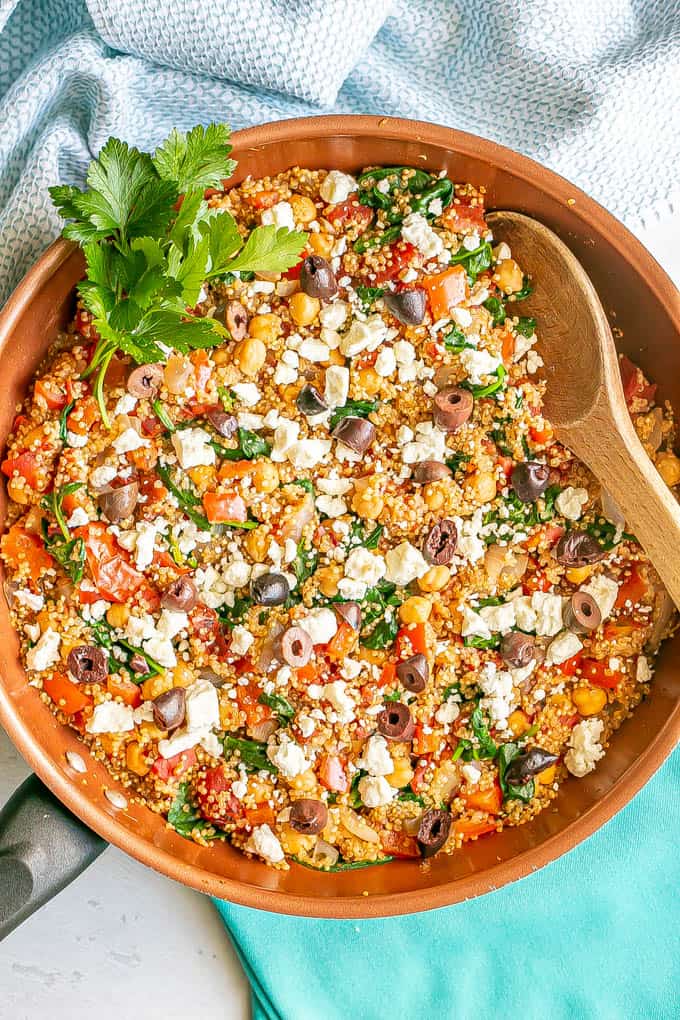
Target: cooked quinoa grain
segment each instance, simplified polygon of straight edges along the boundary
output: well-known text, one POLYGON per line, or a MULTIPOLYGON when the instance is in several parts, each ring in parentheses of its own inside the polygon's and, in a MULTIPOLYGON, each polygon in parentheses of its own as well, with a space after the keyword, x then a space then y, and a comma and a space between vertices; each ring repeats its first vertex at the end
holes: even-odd
MULTIPOLYGON (((2 541, 7 593, 30 685, 126 789, 183 835, 200 843, 224 839, 280 869, 295 861, 324 870, 455 851, 462 843, 532 819, 556 797, 560 784, 598 768, 613 732, 649 691, 654 652, 672 624, 668 598, 648 561, 596 480, 556 439, 542 412, 543 385, 534 320, 520 313, 531 285, 506 244, 496 246, 484 218, 484 192, 414 168, 369 168, 358 176, 298 168, 208 195, 211 208, 230 210, 243 237, 263 222, 308 232, 302 261, 286 273, 242 273, 206 283, 196 311, 225 323, 225 342, 141 368, 115 354, 104 381, 107 429, 87 369, 98 337, 84 306, 50 352, 17 416, 3 466, 10 497, 9 524, 2 541)), ((639 369, 622 358, 624 389, 637 431, 670 487, 680 483, 673 419, 639 369)), ((124 804, 121 794, 107 792, 114 808, 124 804)))

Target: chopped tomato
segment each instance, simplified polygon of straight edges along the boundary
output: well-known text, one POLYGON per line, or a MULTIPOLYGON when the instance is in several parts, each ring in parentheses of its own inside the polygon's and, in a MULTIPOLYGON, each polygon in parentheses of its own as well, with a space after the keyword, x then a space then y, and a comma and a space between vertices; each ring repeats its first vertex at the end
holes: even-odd
POLYGON ((451 230, 458 233, 466 233, 473 232, 480 233, 486 229, 484 207, 480 205, 471 205, 469 199, 454 199, 454 201, 444 212, 441 218, 443 224, 451 230))
POLYGON ((200 813, 205 819, 218 827, 234 822, 243 815, 243 808, 240 802, 231 791, 232 782, 228 775, 224 763, 207 769, 200 777, 195 786, 194 794, 200 813))
POLYGON ((12 478, 15 473, 21 476, 31 488, 36 489, 38 488, 37 454, 32 451, 25 451, 14 457, 5 459, 0 466, 1 470, 8 478, 12 478))
POLYGON ((196 635, 205 645, 219 657, 227 654, 228 648, 221 624, 215 610, 199 602, 189 614, 189 618, 196 635))
POLYGON ((552 429, 547 423, 544 428, 540 428, 532 426, 529 429, 529 435, 532 441, 540 445, 544 445, 550 442, 553 434, 552 429))
POLYGON ((219 469, 218 476, 219 480, 230 479, 240 479, 245 477, 253 472, 255 468, 255 461, 247 460, 230 461, 226 460, 219 469))
POLYGON ((511 456, 499 455, 496 462, 501 471, 506 478, 509 478, 513 470, 515 462, 511 456))
POLYGON ((498 814, 502 806, 503 796, 501 788, 497 781, 491 788, 483 790, 475 790, 467 794, 463 794, 462 798, 469 809, 481 811, 491 814, 498 814))
POLYGON ((581 673, 584 679, 586 679, 593 685, 606 689, 613 689, 622 681, 622 675, 621 671, 611 670, 608 665, 608 661, 593 659, 583 659, 581 663, 581 673))
POLYGON ((256 209, 262 210, 270 208, 280 201, 280 195, 278 191, 274 190, 261 190, 246 198, 247 204, 256 209))
POLYGON ((29 531, 19 523, 13 525, 0 541, 1 548, 8 565, 18 571, 26 564, 31 576, 35 578, 54 565, 53 559, 45 549, 39 536, 29 531))
POLYGON ((342 762, 337 756, 325 754, 320 756, 316 770, 320 783, 327 789, 334 792, 346 792, 349 788, 349 784, 345 770, 342 762))
POLYGON ((66 421, 67 429, 72 433, 78 435, 86 435, 90 430, 95 421, 99 418, 100 414, 97 402, 94 397, 86 396, 76 401, 73 409, 67 417, 66 421))
POLYGON ((253 827, 265 824, 273 825, 275 821, 276 815, 274 808, 267 804, 259 804, 254 808, 246 808, 244 812, 247 825, 253 827))
POLYGON ((73 715, 92 704, 92 698, 62 673, 55 673, 43 681, 43 688, 56 705, 60 709, 67 715, 73 715))
POLYGON ((259 699, 263 692, 261 687, 256 682, 251 682, 246 685, 237 684, 236 689, 236 702, 240 710, 245 714, 247 727, 252 728, 267 720, 272 719, 273 711, 268 705, 259 703, 259 699))
POLYGON ((91 605, 101 600, 101 595, 95 587, 86 582, 86 584, 79 585, 77 590, 78 594, 78 598, 81 605, 91 605))
POLYGON ((131 681, 120 677, 111 675, 107 679, 107 690, 114 698, 117 697, 121 699, 123 703, 133 708, 137 707, 141 704, 142 700, 141 692, 139 686, 131 681))
POLYGON ((205 349, 200 348, 190 353, 190 359, 194 367, 194 374, 198 389, 204 390, 212 374, 212 366, 208 354, 205 349))
MULTIPOLYGON (((532 573, 525 575, 522 582, 523 595, 530 595, 537 591, 548 592, 551 587, 551 583, 548 579, 544 571, 540 568, 536 568, 532 573)), ((536 561, 530 561, 530 565, 534 563, 536 561)))
POLYGON ((342 661, 348 656, 356 641, 356 632, 346 621, 342 621, 339 625, 336 633, 331 640, 325 647, 325 652, 328 657, 337 661, 342 661))
POLYGON ((559 664, 558 668, 565 676, 574 676, 580 667, 582 659, 582 655, 580 652, 559 664))
POLYGON ((153 765, 151 770, 156 776, 165 781, 180 777, 188 771, 195 765, 197 760, 196 753, 192 748, 177 754, 169 758, 158 757, 153 765))
POLYGON ((466 272, 463 266, 457 265, 447 269, 443 272, 430 276, 425 276, 422 282, 428 294, 431 313, 435 322, 448 317, 451 309, 462 302, 468 294, 468 288, 466 272))
POLYGON ((374 279, 376 283, 380 284, 397 278, 399 274, 409 267, 418 256, 418 251, 411 243, 404 241, 399 241, 388 247, 387 263, 385 268, 376 270, 374 279))
POLYGON ((631 566, 629 574, 625 581, 621 584, 615 604, 615 608, 623 608, 628 603, 633 606, 642 602, 647 592, 647 584, 641 574, 638 566, 635 564, 631 566))
POLYGON ((236 493, 227 493, 205 492, 202 497, 204 509, 209 523, 245 522, 247 518, 247 507, 241 496, 236 493))
POLYGON ((643 624, 635 620, 628 618, 619 618, 619 620, 606 622, 603 628, 603 636, 606 640, 615 641, 623 637, 627 637, 640 630, 643 624))
POLYGON ((441 742, 441 734, 434 732, 425 732, 424 727, 422 723, 418 723, 415 728, 413 740, 413 749, 415 754, 420 755, 426 755, 436 753, 441 742))
POLYGON ((619 366, 621 375, 624 397, 629 408, 637 401, 649 403, 653 402, 657 388, 656 384, 649 384, 641 369, 628 359, 624 354, 619 357, 619 366))
POLYGON ((362 233, 373 219, 373 212, 369 207, 361 205, 358 201, 357 193, 353 193, 344 201, 331 206, 327 206, 324 210, 323 217, 336 228, 345 228, 351 224, 360 227, 362 233))
POLYGON ((467 841, 492 832, 496 832, 496 823, 492 822, 476 822, 471 820, 459 819, 454 824, 454 832, 463 837, 463 842, 467 841))
POLYGON ((162 434, 164 430, 164 426, 156 416, 150 416, 142 419, 141 422, 142 433, 146 436, 152 437, 156 437, 162 434))
POLYGON ((290 280, 295 280, 299 279, 304 259, 305 258, 301 258, 297 264, 293 266, 283 273, 283 277, 290 280))
POLYGON ((396 642, 396 653, 398 661, 402 661, 409 658, 415 654, 427 654, 426 628, 424 623, 401 627, 397 633, 396 642))
POLYGON ((145 584, 144 575, 132 567, 128 561, 127 554, 118 544, 103 522, 95 522, 74 530, 73 534, 83 539, 85 546, 86 558, 93 582, 103 597, 110 601, 125 603, 145 584))
POLYGON ((318 666, 311 662, 306 665, 295 670, 297 681, 302 684, 308 684, 314 682, 318 674, 318 666))
POLYGON ((66 393, 57 386, 52 381, 44 379, 38 379, 35 384, 34 389, 34 397, 44 402, 50 410, 60 410, 68 404, 66 393))
POLYGON ((388 830, 383 830, 380 834, 381 847, 385 854, 396 858, 411 859, 419 858, 421 855, 418 843, 415 837, 409 835, 403 831, 399 832, 388 830))

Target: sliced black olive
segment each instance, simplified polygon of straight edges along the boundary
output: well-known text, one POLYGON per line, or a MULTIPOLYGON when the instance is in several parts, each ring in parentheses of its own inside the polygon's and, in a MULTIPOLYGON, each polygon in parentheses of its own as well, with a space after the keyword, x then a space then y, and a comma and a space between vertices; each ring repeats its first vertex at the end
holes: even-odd
POLYGON ((185 689, 181 687, 173 687, 168 691, 161 694, 153 700, 153 710, 154 722, 160 729, 168 731, 178 728, 184 722, 186 710, 186 698, 185 689))
POLYGON ((257 604, 268 606, 282 605, 290 595, 290 587, 286 577, 282 574, 274 572, 267 572, 252 580, 250 586, 251 596, 257 604))
POLYGON ((448 564, 453 560, 457 545, 458 537, 456 524, 453 520, 445 518, 435 524, 429 531, 424 540, 422 550, 424 558, 431 564, 442 565, 448 564))
POLYGON ((281 654, 284 661, 293 668, 301 668, 308 663, 313 651, 313 642, 308 633, 301 627, 293 626, 284 632, 281 638, 281 654))
POLYGON ((473 411, 474 401, 472 393, 468 390, 457 386, 448 386, 439 391, 434 398, 433 418, 436 425, 445 432, 454 432, 463 425, 470 417, 473 411))
POLYGON ((601 612, 594 598, 588 593, 581 591, 574 592, 564 609, 563 618, 566 628, 577 634, 582 634, 594 630, 600 625, 602 618, 601 612))
POLYGON ((328 410, 328 405, 323 398, 319 391, 312 384, 306 384, 301 389, 296 399, 296 406, 301 413, 307 416, 314 416, 323 413, 328 410))
POLYGON ((78 683, 101 683, 105 681, 108 675, 108 659, 100 647, 92 645, 85 645, 72 648, 67 658, 67 668, 78 683))
POLYGON ((294 830, 306 835, 316 835, 325 828, 328 817, 328 811, 326 805, 321 801, 309 798, 302 798, 293 802, 290 809, 289 824, 294 830))
POLYGON ((501 657, 506 664, 514 668, 523 668, 536 659, 536 643, 534 638, 530 635, 515 631, 507 634, 503 637, 500 648, 501 657))
POLYGON ((385 304, 393 316, 400 322, 406 325, 420 325, 424 320, 426 308, 426 295, 424 290, 417 288, 407 289, 397 292, 385 292, 384 297, 385 304))
POLYGON ((399 680, 406 689, 414 693, 420 693, 425 689, 429 676, 429 667, 427 659, 424 654, 418 653, 397 664, 396 669, 396 673, 399 680))
POLYGON ((337 439, 356 452, 362 454, 366 451, 375 439, 376 429, 372 423, 365 419, 353 416, 346 416, 339 421, 332 432, 332 436, 337 439))
POLYGON ((607 554, 596 538, 587 532, 576 530, 570 530, 559 539, 555 553, 556 559, 563 565, 571 567, 579 567, 593 564, 605 558, 607 554))
POLYGON ((410 741, 414 733, 415 725, 408 706, 399 702, 389 702, 381 711, 376 720, 379 732, 388 739, 396 741, 410 741))
POLYGON ((138 398, 145 398, 152 400, 156 398, 160 390, 163 380, 163 366, 159 363, 147 363, 139 366, 132 370, 127 381, 127 388, 129 393, 138 398))
POLYGON ((421 817, 417 834, 417 838, 423 857, 428 858, 433 856, 443 847, 447 840, 451 829, 452 820, 449 812, 439 809, 427 809, 421 817))
POLYGON ((413 477, 416 482, 420 484, 426 484, 452 476, 452 471, 447 465, 441 462, 433 460, 418 462, 414 467, 413 472, 413 477))
POLYGON ((315 254, 309 256, 303 260, 300 272, 300 286, 303 292, 312 297, 329 300, 338 292, 338 286, 336 278, 330 263, 323 257, 315 254))
POLYGON ((230 438, 235 435, 238 429, 238 422, 235 416, 226 412, 219 407, 209 408, 206 412, 206 417, 218 434, 225 438, 230 438))
POLYGON ((557 756, 537 746, 516 756, 508 766, 504 777, 505 783, 513 786, 522 785, 559 760, 557 756))
POLYGON ((545 491, 548 486, 550 471, 548 466, 538 462, 527 461, 516 464, 512 471, 510 480, 512 488, 521 502, 526 503, 535 502, 545 491))
POLYGON ((180 576, 168 586, 161 597, 161 606, 166 609, 177 612, 182 611, 187 612, 194 608, 198 598, 198 594, 196 586, 192 580, 185 576, 180 576))
POLYGON ((117 523, 131 516, 137 504, 139 493, 139 487, 137 482, 133 480, 119 487, 106 489, 98 494, 97 501, 105 517, 112 523, 117 523))
POLYGON ((358 602, 352 601, 340 603, 334 605, 335 612, 352 627, 357 632, 361 626, 362 615, 361 608, 358 602))

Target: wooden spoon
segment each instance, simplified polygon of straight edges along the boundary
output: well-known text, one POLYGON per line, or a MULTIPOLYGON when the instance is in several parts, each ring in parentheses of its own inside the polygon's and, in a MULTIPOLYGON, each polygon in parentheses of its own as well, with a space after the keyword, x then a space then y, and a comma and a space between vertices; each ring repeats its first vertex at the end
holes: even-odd
POLYGON ((590 279, 572 252, 550 229, 534 219, 516 212, 501 211, 488 214, 487 220, 497 241, 505 241, 534 284, 534 292, 520 307, 538 318, 538 351, 543 359, 546 382, 545 410, 559 440, 590 468, 618 505, 626 520, 627 529, 635 534, 653 564, 675 605, 680 609, 680 507, 649 458, 634 429, 623 395, 616 350, 606 315, 590 279))

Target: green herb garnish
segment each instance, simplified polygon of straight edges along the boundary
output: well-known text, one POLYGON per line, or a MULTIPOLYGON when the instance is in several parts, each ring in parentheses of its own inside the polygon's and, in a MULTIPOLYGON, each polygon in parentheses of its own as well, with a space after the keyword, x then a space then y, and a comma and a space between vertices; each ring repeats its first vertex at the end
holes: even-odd
POLYGON ((488 298, 483 302, 483 306, 491 314, 493 327, 503 325, 506 319, 507 315, 504 303, 497 297, 493 296, 488 298))
POLYGON ((203 819, 191 798, 191 790, 190 783, 185 781, 179 785, 177 792, 168 813, 168 823, 184 838, 191 839, 195 833, 205 840, 211 840, 224 838, 223 834, 215 831, 211 824, 203 819))
POLYGON ((366 418, 378 409, 379 401, 359 400, 348 400, 345 405, 334 409, 331 414, 329 426, 331 432, 340 421, 346 417, 350 416, 362 418, 366 418))
POLYGON ((190 489, 180 489, 172 480, 169 469, 164 465, 159 463, 156 468, 158 474, 166 488, 175 498, 183 511, 196 525, 200 530, 211 531, 211 525, 205 516, 200 513, 194 508, 202 503, 190 489))
POLYGON ((498 749, 496 744, 491 736, 480 705, 477 705, 470 718, 470 725, 477 740, 478 744, 477 750, 479 758, 494 758, 498 749))
POLYGON ((252 598, 244 595, 235 596, 233 606, 229 606, 225 604, 218 608, 217 611, 220 622, 231 629, 242 622, 250 609, 254 603, 252 598))
POLYGON ((272 709, 277 716, 282 725, 285 725, 292 720, 295 714, 295 709, 286 698, 278 694, 268 694, 263 692, 258 699, 259 703, 266 705, 272 709))
POLYGON ((496 379, 491 383, 483 385, 479 385, 473 384, 466 380, 460 383, 461 387, 469 390, 477 400, 479 399, 490 396, 502 389, 507 373, 503 366, 499 365, 495 371, 496 379))
POLYGON ((506 773, 510 764, 522 751, 515 742, 510 742, 498 747, 498 756, 499 778, 502 791, 507 799, 517 799, 526 803, 532 800, 535 793, 535 784, 532 778, 526 784, 514 785, 506 781, 506 773))
POLYGON ((71 412, 75 406, 75 401, 71 400, 62 410, 59 417, 59 436, 63 444, 67 446, 68 438, 67 419, 71 412))
POLYGON ((262 770, 274 773, 278 771, 276 767, 268 758, 266 752, 267 747, 265 743, 243 738, 234 737, 227 735, 223 740, 225 756, 238 752, 241 761, 247 771, 258 771, 262 770))
POLYGON ((526 317, 519 317, 517 324, 515 326, 515 331, 526 338, 531 338, 534 334, 536 325, 536 321, 534 318, 526 317))
POLYGON ((468 463, 471 459, 471 455, 460 452, 455 452, 444 461, 446 465, 454 474, 462 468, 464 464, 468 463))
POLYGON ((210 445, 214 448, 220 458, 233 461, 245 459, 251 460, 261 456, 268 456, 271 452, 271 447, 269 443, 255 432, 239 427, 238 432, 238 446, 234 448, 227 448, 215 441, 211 441, 210 445))
POLYGON ((82 537, 72 538, 64 515, 63 504, 64 497, 77 491, 83 487, 83 483, 73 482, 60 487, 41 499, 41 507, 47 511, 52 513, 59 529, 59 534, 49 536, 47 520, 43 519, 42 524, 42 531, 44 544, 47 550, 60 565, 76 585, 83 579, 85 560, 85 545, 82 537))
POLYGON ((356 293, 362 304, 362 308, 364 312, 368 313, 374 303, 384 295, 384 288, 378 287, 370 287, 359 285, 356 289, 356 293))

